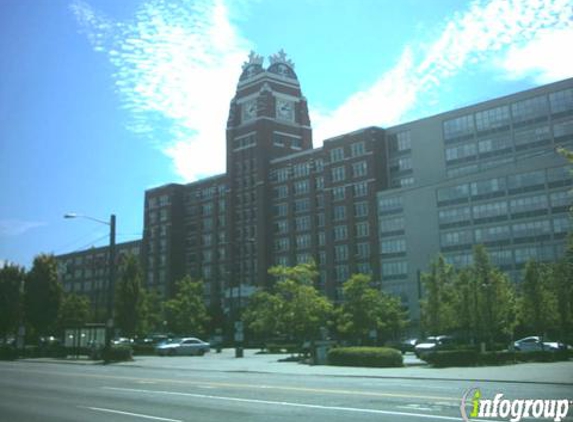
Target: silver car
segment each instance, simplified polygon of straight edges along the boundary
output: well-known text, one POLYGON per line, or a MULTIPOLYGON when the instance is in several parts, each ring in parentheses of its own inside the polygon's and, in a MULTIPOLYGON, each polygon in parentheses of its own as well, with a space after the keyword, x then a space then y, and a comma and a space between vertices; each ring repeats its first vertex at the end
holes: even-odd
POLYGON ((541 350, 550 351, 557 351, 563 349, 567 349, 567 346, 562 343, 556 342, 550 342, 542 341, 540 336, 531 336, 515 341, 514 343, 514 347, 516 351, 524 352, 543 351, 541 350))
POLYGON ((210 351, 210 344, 194 337, 187 337, 185 338, 178 338, 158 344, 155 349, 159 356, 191 355, 197 356, 201 356, 210 351))

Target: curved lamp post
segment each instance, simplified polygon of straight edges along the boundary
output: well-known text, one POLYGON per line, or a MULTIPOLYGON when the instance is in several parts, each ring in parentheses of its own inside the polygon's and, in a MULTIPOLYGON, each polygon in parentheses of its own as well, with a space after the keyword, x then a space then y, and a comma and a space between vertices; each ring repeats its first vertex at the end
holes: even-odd
POLYGON ((67 219, 78 218, 82 218, 97 222, 101 224, 104 224, 110 227, 109 247, 108 256, 108 274, 107 309, 107 316, 105 346, 106 350, 110 348, 114 322, 113 319, 113 297, 115 285, 115 249, 116 227, 116 215, 111 213, 109 221, 107 221, 81 214, 71 213, 67 213, 63 217, 67 219))

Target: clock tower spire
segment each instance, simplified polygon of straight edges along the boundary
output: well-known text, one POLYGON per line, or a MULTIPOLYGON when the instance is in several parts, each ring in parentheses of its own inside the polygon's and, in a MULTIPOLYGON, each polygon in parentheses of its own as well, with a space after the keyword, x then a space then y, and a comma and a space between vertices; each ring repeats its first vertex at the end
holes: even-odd
POLYGON ((272 237, 271 218, 266 211, 272 206, 269 188, 270 164, 273 159, 312 149, 312 134, 306 98, 302 94, 298 78, 294 70, 294 64, 283 50, 269 57, 269 65, 265 69, 263 57, 252 51, 247 60, 243 65, 235 96, 231 101, 226 133, 227 143, 227 172, 230 188, 230 204, 228 208, 230 259, 233 288, 264 284, 268 278, 267 270, 272 265, 270 244, 272 237))

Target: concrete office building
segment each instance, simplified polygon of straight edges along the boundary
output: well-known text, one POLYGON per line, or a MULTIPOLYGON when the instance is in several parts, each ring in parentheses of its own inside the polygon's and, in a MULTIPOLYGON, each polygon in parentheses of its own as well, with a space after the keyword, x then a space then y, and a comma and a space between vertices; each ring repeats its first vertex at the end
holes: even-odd
POLYGON ((168 296, 173 295, 176 281, 187 274, 206 281, 205 301, 229 313, 258 288, 268 287, 272 281, 266 271, 273 265, 290 265, 315 259, 321 274, 316 286, 334 301, 341 301, 341 285, 353 272, 369 273, 382 289, 400 295, 415 321, 419 315, 419 274, 439 252, 458 267, 470 263, 473 244, 485 243, 495 263, 517 280, 527 259, 555 260, 562 254, 569 225, 568 209, 571 180, 567 162, 554 151, 557 145, 573 148, 573 78, 564 81, 389 128, 370 127, 323 141, 323 147, 314 149, 308 107, 292 63, 281 50, 265 69, 262 57, 252 53, 243 67, 235 97, 231 100, 226 134, 227 152, 227 173, 189 184, 170 184, 145 191, 142 257, 146 284, 168 296))

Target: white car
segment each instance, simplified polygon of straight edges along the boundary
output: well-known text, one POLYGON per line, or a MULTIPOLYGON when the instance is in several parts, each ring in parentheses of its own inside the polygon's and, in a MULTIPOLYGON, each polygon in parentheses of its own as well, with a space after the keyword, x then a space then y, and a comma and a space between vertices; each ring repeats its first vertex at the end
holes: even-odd
POLYGON ((159 356, 189 355, 201 356, 210 351, 210 344, 194 337, 189 337, 185 338, 178 338, 158 344, 155 349, 159 356))
POLYGON ((541 350, 550 351, 557 351, 566 348, 564 344, 557 342, 542 342, 540 336, 530 336, 525 338, 518 340, 514 342, 514 347, 516 351, 524 352, 543 351, 541 350))

